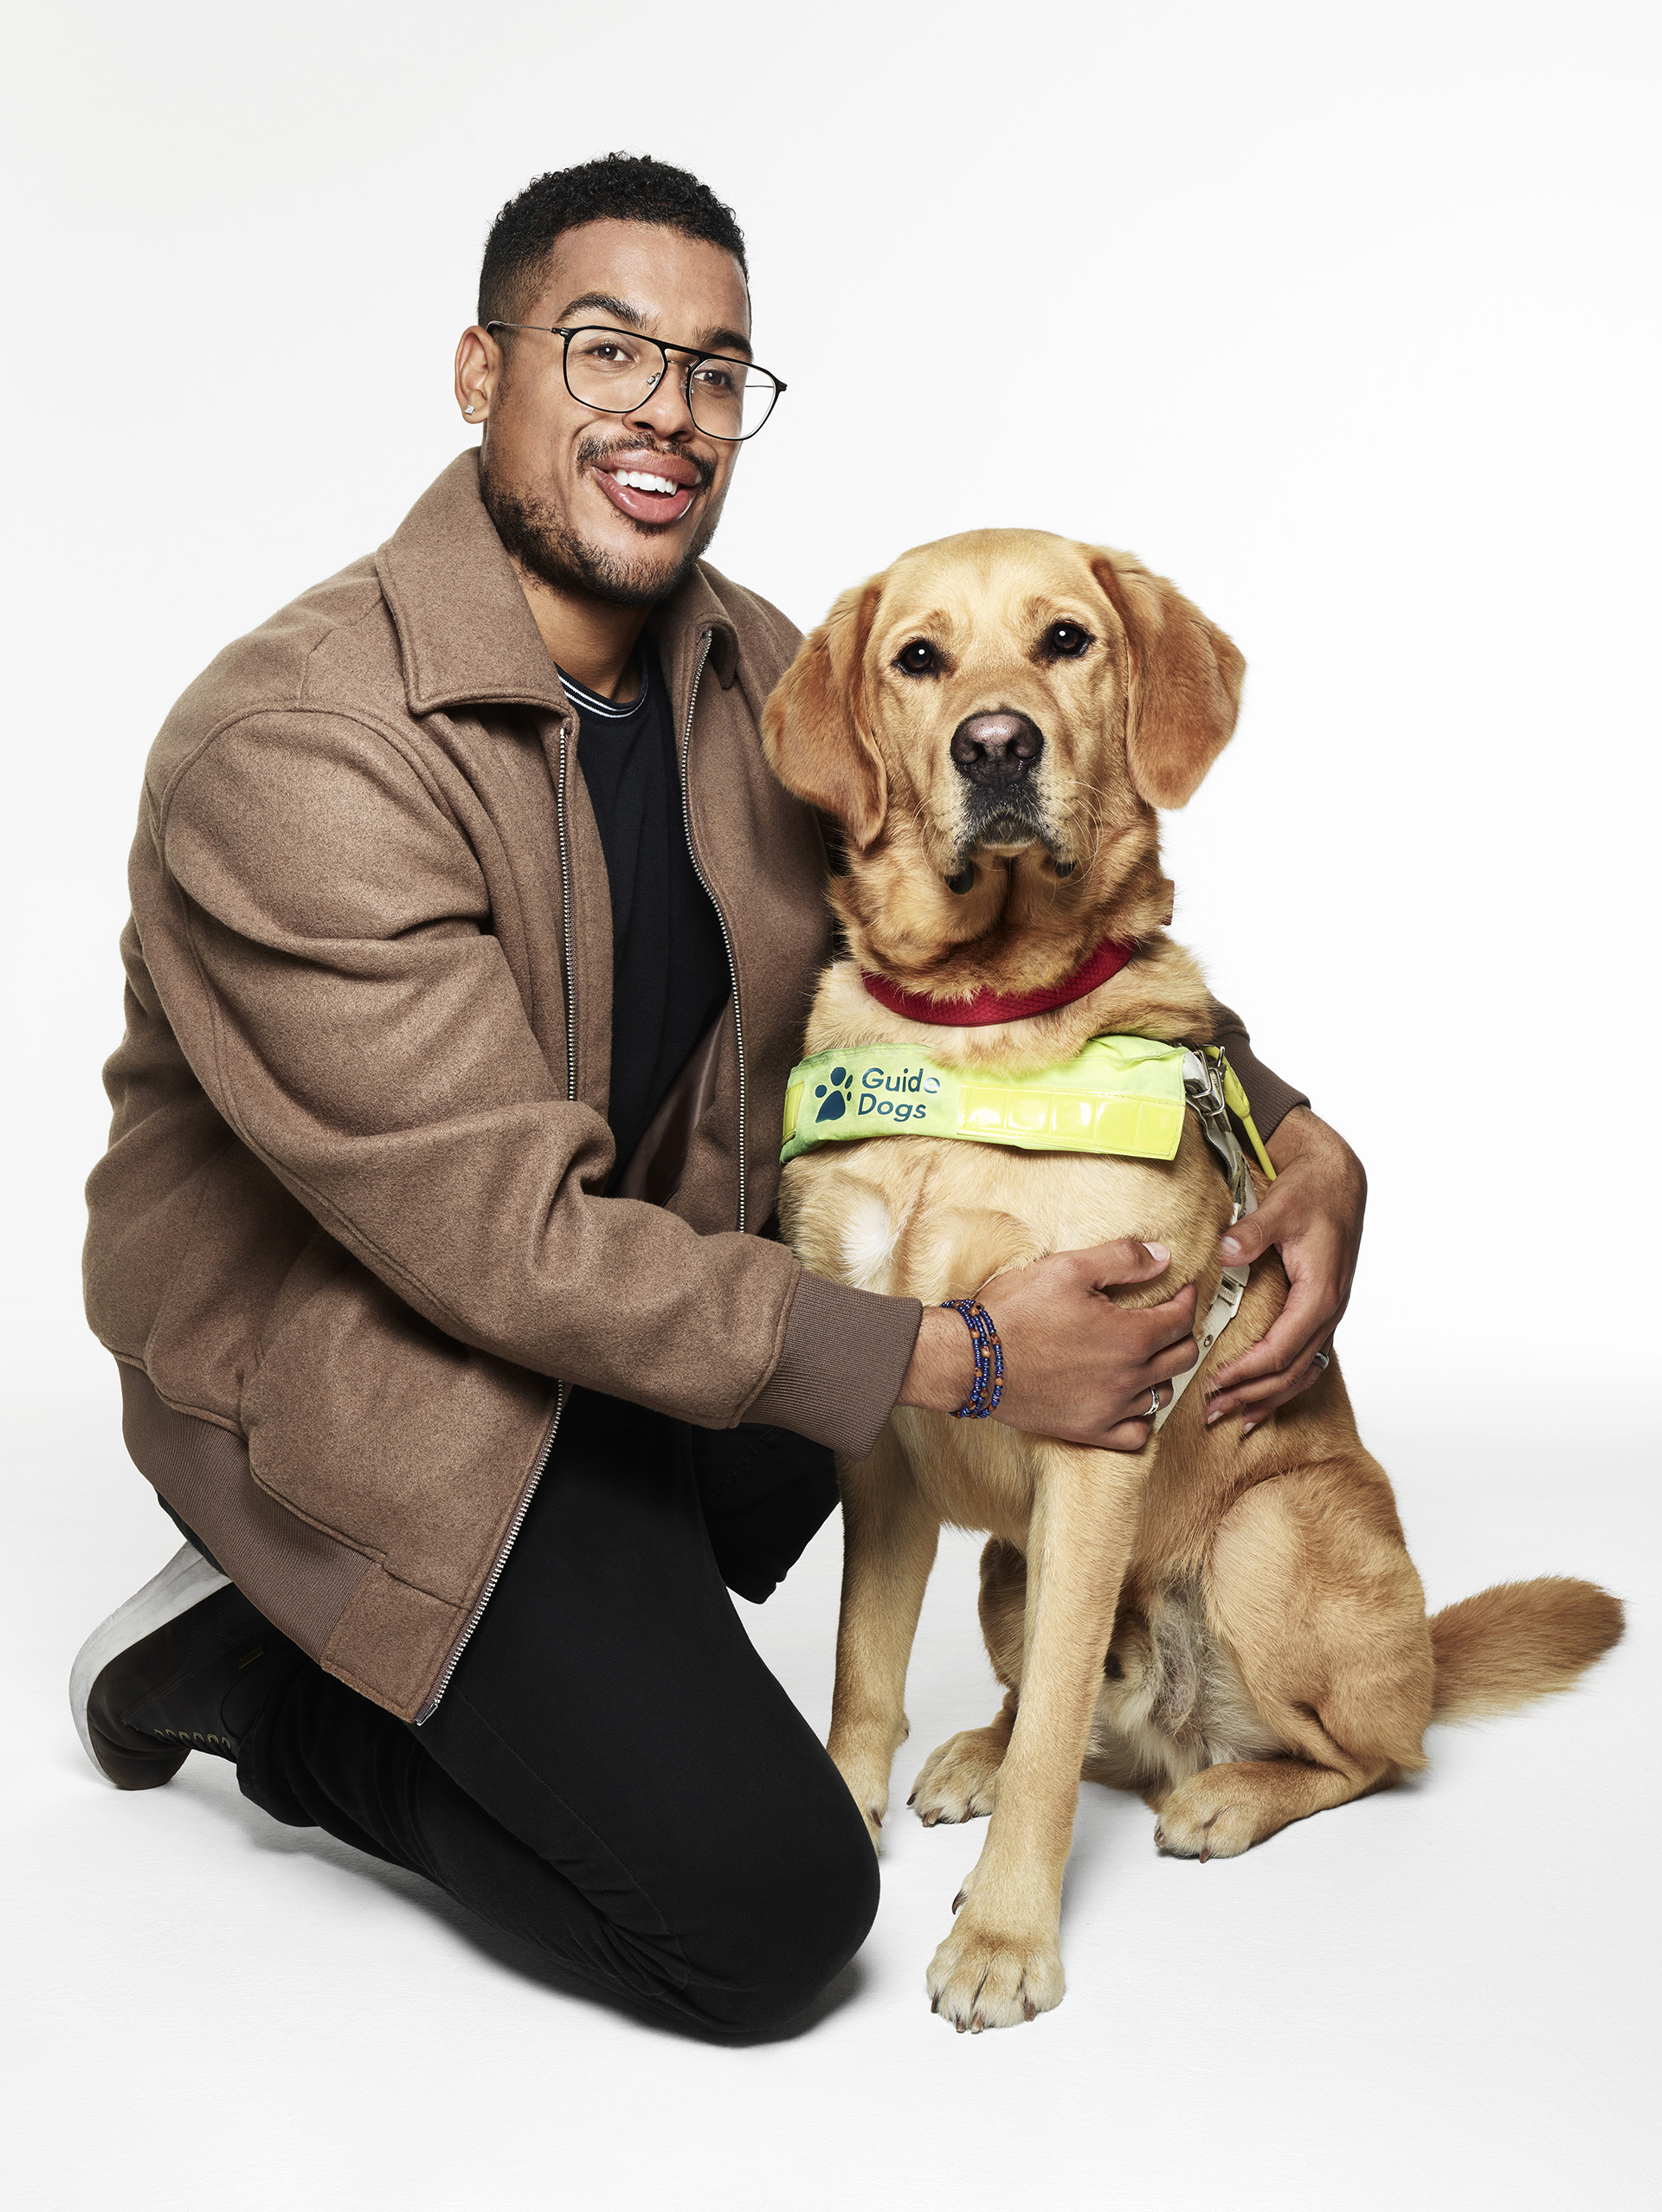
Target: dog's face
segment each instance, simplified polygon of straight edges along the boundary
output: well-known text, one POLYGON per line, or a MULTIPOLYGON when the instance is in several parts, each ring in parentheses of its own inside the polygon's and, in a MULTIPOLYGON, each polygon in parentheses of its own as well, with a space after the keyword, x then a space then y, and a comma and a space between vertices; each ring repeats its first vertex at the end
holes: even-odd
POLYGON ((1232 732, 1244 664, 1232 643, 1170 586, 1129 558, 1040 532, 989 530, 920 547, 841 599, 803 647, 767 706, 763 726, 770 759, 784 784, 842 826, 851 867, 836 895, 845 924, 884 964, 923 973, 964 947, 1063 952, 1136 887, 1159 884, 1154 807, 1183 804, 1232 732))

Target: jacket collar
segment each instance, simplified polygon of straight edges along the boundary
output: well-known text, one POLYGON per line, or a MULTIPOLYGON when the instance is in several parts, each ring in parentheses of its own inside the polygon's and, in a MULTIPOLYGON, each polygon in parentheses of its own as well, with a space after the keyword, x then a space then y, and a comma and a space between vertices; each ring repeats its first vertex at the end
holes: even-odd
POLYGON ((657 648, 670 698, 684 705, 688 700, 702 636, 710 633, 709 661, 725 688, 731 686, 737 672, 738 643, 736 628, 700 564, 689 572, 671 598, 654 612, 647 629, 657 648))
MULTIPOLYGON (((527 705, 563 715, 571 711, 506 550, 479 494, 477 449, 468 448, 443 471, 376 555, 377 571, 398 639, 409 709, 416 717, 459 706, 489 703, 527 705)), ((712 631, 711 660, 724 684, 731 684, 737 668, 738 639, 732 623, 701 569, 695 568, 651 622, 673 698, 686 697, 701 633, 712 631)))

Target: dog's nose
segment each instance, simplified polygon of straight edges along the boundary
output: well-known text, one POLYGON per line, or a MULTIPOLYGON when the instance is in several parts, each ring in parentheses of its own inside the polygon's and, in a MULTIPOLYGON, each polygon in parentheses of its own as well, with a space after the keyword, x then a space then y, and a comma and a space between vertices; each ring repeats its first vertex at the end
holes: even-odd
POLYGON ((1026 775, 1042 751, 1045 739, 1035 724, 1023 713, 1005 711, 979 713, 965 719, 955 732, 950 746, 951 757, 960 773, 978 785, 996 787, 1014 783, 1026 775))

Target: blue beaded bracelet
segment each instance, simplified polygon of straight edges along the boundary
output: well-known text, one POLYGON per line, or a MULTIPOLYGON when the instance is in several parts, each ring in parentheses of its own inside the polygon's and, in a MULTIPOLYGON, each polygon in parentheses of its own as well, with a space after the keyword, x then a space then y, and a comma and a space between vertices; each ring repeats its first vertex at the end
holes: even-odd
POLYGON ((958 1312, 970 1331, 975 1360, 975 1381, 969 1401, 954 1413, 956 1418, 989 1418, 1002 1401, 1004 1372, 1002 1347, 995 1325, 982 1305, 972 1299, 950 1299, 940 1302, 944 1307, 958 1312))

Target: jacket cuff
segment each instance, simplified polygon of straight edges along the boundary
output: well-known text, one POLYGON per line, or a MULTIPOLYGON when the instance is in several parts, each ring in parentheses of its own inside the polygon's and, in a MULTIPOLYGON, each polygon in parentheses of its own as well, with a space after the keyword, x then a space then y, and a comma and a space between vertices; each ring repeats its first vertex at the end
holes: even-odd
POLYGON ((917 1299, 882 1295, 839 1285, 804 1271, 798 1277, 778 1361, 772 1374, 739 1417, 744 1422, 779 1426, 831 1448, 850 1460, 862 1460, 872 1452, 899 1393, 921 1324, 922 1306, 917 1299))
POLYGON ((1255 1125, 1266 1145, 1277 1125, 1294 1106, 1311 1105, 1309 1098, 1263 1064, 1253 1053, 1246 1025, 1234 1010, 1214 1001, 1213 1042, 1224 1047, 1229 1061, 1246 1093, 1255 1125))

